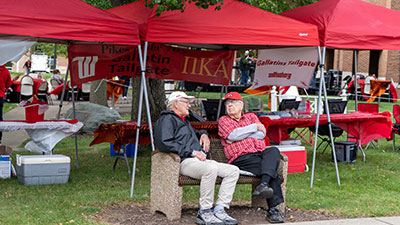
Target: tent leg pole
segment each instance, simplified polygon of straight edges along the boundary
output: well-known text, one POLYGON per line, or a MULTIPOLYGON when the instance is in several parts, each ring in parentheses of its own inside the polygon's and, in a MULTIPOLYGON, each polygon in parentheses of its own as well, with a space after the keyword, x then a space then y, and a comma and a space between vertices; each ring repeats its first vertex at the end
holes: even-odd
MULTIPOLYGON (((358 111, 358 97, 357 88, 359 85, 358 86, 357 70, 358 65, 357 64, 357 55, 358 51, 356 50, 353 51, 354 57, 354 65, 355 79, 355 83, 354 81, 355 85, 354 84, 355 88, 355 111, 358 111)), ((361 92, 363 91, 360 88, 361 92)))
MULTIPOLYGON (((323 72, 321 68, 320 69, 320 77, 319 88, 317 106, 317 115, 315 127, 315 132, 313 150, 312 168, 311 171, 311 179, 310 186, 312 189, 313 185, 314 176, 315 166, 316 152, 318 141, 318 134, 319 122, 321 111, 321 93, 323 83, 322 83, 321 79, 323 72)), ((321 65, 321 51, 319 46, 318 48, 318 53, 320 65, 321 65)))
POLYGON ((134 183, 135 175, 136 162, 137 156, 139 139, 139 135, 141 123, 141 116, 143 101, 144 90, 145 80, 145 69, 143 65, 143 60, 144 62, 142 55, 141 45, 138 45, 139 59, 140 59, 142 72, 140 89, 139 98, 138 114, 137 119, 136 138, 135 145, 135 149, 133 165, 132 172, 131 188, 130 193, 130 198, 134 197, 133 196, 134 183))
MULTIPOLYGON (((146 84, 145 75, 146 61, 142 59, 143 63, 142 71, 144 78, 144 95, 146 106, 147 117, 149 126, 150 136, 152 151, 155 151, 154 140, 153 135, 152 122, 151 118, 150 107, 148 97, 147 85, 146 84)), ((146 40, 144 50, 144 54, 143 59, 146 59, 147 57, 148 43, 146 40)))
MULTIPOLYGON (((329 129, 330 138, 334 161, 338 185, 340 186, 340 180, 338 168, 337 164, 336 153, 333 136, 332 127, 330 116, 327 94, 326 87, 326 85, 324 84, 322 87, 324 92, 325 100, 325 110, 327 114, 328 125, 329 129)), ((326 49, 326 47, 324 47, 323 50, 323 54, 321 62, 322 62, 321 67, 322 74, 324 71, 324 61, 326 49)), ((325 83, 324 75, 322 75, 322 76, 320 79, 320 83, 325 83)))
MULTIPOLYGON (((76 115, 75 100, 74 88, 71 84, 72 96, 73 114, 73 118, 76 119, 76 115)), ((77 133, 75 133, 75 148, 76 152, 75 150, 76 156, 76 168, 79 168, 78 150, 77 137, 77 133)))
POLYGON ((61 119, 60 118, 60 115, 62 107, 65 94, 66 87, 69 73, 69 64, 67 67, 66 76, 64 81, 64 85, 62 91, 59 107, 59 110, 57 116, 57 120, 61 119))
POLYGON ((225 85, 223 85, 221 86, 220 97, 218 107, 217 116, 217 120, 218 122, 218 117, 219 119, 221 113, 222 103, 223 94, 225 87, 225 85))
MULTIPOLYGON (((320 65, 320 77, 319 90, 317 106, 317 113, 315 133, 313 151, 313 159, 312 163, 311 180, 310 185, 311 189, 313 187, 314 173, 315 168, 316 150, 317 148, 318 136, 319 120, 321 112, 321 97, 322 99, 321 93, 322 89, 324 91, 325 103, 326 108, 328 108, 328 103, 326 88, 324 78, 324 59, 325 55, 326 47, 323 48, 322 57, 321 54, 321 50, 319 46, 318 49, 318 53, 320 65)), ((327 111, 327 115, 330 133, 332 148, 334 159, 337 178, 338 185, 340 185, 340 180, 337 165, 336 155, 333 141, 331 125, 330 126, 330 121, 329 108, 327 111)))

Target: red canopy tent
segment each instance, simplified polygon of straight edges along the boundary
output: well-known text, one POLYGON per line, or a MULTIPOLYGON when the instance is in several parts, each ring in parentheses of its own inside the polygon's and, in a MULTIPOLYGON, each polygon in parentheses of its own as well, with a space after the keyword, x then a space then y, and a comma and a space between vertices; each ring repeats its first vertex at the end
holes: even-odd
POLYGON ((153 9, 145 7, 145 0, 138 0, 140 1, 106 10, 123 18, 136 22, 140 25, 140 35, 142 40, 150 42, 167 43, 212 49, 266 48, 268 46, 318 46, 318 34, 315 25, 306 24, 271 13, 235 0, 225 0, 221 10, 217 11, 212 7, 205 9, 200 9, 193 4, 186 4, 185 12, 175 11, 162 12, 161 16, 156 16, 155 7, 153 9))
POLYGON ((38 1, 26 0, 9 0, 2 2, 0 9, 0 28, 1 26, 0 36, 22 36, 33 37, 36 41, 57 43, 69 43, 70 41, 79 42, 102 42, 119 44, 134 45, 140 44, 137 24, 131 21, 124 20, 110 13, 104 11, 79 0, 42 0, 38 1))
POLYGON ((318 27, 320 39, 320 45, 325 47, 345 49, 392 49, 400 49, 400 31, 399 26, 400 16, 400 12, 359 0, 324 0, 315 3, 283 12, 281 15, 288 17, 307 23, 313 24, 318 27))
MULTIPOLYGON (((112 14, 92 6, 79 0, 42 0, 38 1, 24 0, 11 0, 2 2, 0 9, 0 38, 21 37, 27 37, 33 41, 70 44, 71 43, 108 43, 132 45, 140 45, 138 25, 131 21, 124 20, 112 14)), ((77 167, 79 166, 77 144, 76 145, 76 155, 77 167)), ((73 101, 73 108, 75 113, 75 105, 73 101)), ((60 110, 62 106, 62 102, 60 102, 60 110)))
MULTIPOLYGON (((227 50, 253 48, 266 48, 270 46, 319 46, 317 28, 314 25, 306 24, 271 13, 235 0, 225 0, 221 10, 216 11, 213 7, 206 9, 200 9, 193 4, 186 3, 184 12, 177 11, 171 11, 163 12, 160 16, 156 16, 156 6, 152 9, 145 7, 145 0, 138 0, 140 1, 106 10, 121 17, 138 23, 140 27, 140 33, 141 39, 145 41, 144 59, 146 58, 147 42, 152 42, 172 44, 210 49, 220 49, 227 50)), ((151 121, 148 103, 144 72, 142 72, 142 80, 140 93, 138 117, 138 126, 136 134, 135 157, 132 176, 131 198, 133 194, 134 174, 139 136, 142 100, 144 94, 148 117, 148 121, 151 121)), ((145 62, 141 62, 143 68, 145 68, 145 62)))
MULTIPOLYGON (((323 75, 325 52, 326 47, 333 48, 350 49, 400 49, 400 26, 397 24, 400 19, 400 13, 396 11, 359 0, 324 0, 312 4, 286 11, 280 15, 285 16, 318 26, 320 38, 320 44, 323 48, 322 58, 320 55, 321 73, 321 77, 319 99, 321 98, 321 91, 323 88, 326 96, 325 85, 321 85, 324 79, 323 75)), ((311 188, 313 181, 317 138, 315 136, 313 161, 311 177, 311 188)), ((355 74, 357 74, 357 60, 354 56, 355 74)), ((357 91, 356 94, 356 111, 357 109, 357 91)), ((334 144, 332 140, 332 148, 334 151, 334 144)), ((318 122, 315 129, 318 131, 318 122)), ((354 50, 355 57, 357 50, 354 50)), ((325 104, 328 104, 325 97, 325 104)), ((357 83, 357 76, 355 76, 356 81, 357 83)), ((338 178, 338 185, 340 183, 338 178)))

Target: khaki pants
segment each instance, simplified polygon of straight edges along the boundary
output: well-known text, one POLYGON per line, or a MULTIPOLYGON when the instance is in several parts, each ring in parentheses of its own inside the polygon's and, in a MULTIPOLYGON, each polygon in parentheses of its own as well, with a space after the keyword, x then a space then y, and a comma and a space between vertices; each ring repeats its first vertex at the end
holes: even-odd
POLYGON ((201 180, 200 185, 200 199, 199 201, 201 210, 209 209, 213 207, 214 192, 215 188, 215 183, 217 176, 223 178, 223 180, 220 187, 216 204, 224 206, 225 208, 229 208, 229 205, 232 199, 234 191, 235 191, 236 183, 239 177, 239 170, 236 166, 224 163, 220 163, 213 160, 209 160, 201 161, 196 158, 187 158, 181 163, 180 167, 180 171, 181 175, 192 177, 192 178, 201 180))

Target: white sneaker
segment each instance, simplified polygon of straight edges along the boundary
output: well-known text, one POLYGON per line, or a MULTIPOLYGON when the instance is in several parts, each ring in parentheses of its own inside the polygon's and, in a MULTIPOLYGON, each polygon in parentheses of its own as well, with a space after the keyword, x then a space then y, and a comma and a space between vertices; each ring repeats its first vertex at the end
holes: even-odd
POLYGON ((128 98, 125 96, 123 96, 123 100, 126 100, 128 98))
POLYGON ((222 210, 219 210, 215 212, 214 213, 215 217, 219 219, 225 223, 223 224, 230 225, 237 225, 238 223, 239 222, 235 219, 231 217, 226 213, 224 209, 220 209, 222 210))
POLYGON ((202 213, 198 212, 196 219, 196 224, 203 225, 224 225, 224 222, 216 217, 215 217, 213 212, 209 209, 202 213))

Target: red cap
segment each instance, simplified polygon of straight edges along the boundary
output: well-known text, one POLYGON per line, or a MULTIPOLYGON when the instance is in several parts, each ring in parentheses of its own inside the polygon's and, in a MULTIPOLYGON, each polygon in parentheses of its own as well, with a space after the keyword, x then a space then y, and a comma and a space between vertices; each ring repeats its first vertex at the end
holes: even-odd
POLYGON ((224 99, 224 101, 228 99, 240 100, 243 101, 242 97, 241 96, 238 92, 231 92, 227 94, 226 95, 224 99))

